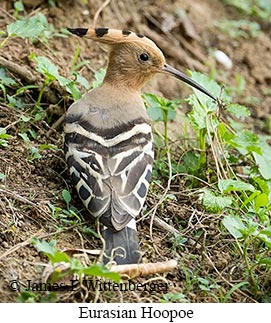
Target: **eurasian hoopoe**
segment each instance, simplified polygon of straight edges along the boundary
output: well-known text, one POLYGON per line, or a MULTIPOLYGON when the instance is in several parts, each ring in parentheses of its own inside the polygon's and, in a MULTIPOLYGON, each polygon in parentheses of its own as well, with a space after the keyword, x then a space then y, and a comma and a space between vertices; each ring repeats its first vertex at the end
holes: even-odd
POLYGON ((66 114, 65 137, 65 154, 72 181, 75 186, 82 201, 92 216, 104 224, 105 254, 104 261, 113 256, 115 261, 119 264, 138 263, 141 257, 136 228, 135 219, 142 209, 147 193, 152 172, 152 166, 154 154, 153 150, 151 125, 140 93, 142 86, 156 73, 163 73, 170 74, 196 88, 215 100, 214 96, 187 76, 167 64, 161 51, 154 42, 142 35, 126 30, 119 30, 104 28, 88 29, 77 28, 68 30, 72 33, 92 39, 111 46, 108 67, 103 83, 100 87, 92 90, 70 106, 66 114))

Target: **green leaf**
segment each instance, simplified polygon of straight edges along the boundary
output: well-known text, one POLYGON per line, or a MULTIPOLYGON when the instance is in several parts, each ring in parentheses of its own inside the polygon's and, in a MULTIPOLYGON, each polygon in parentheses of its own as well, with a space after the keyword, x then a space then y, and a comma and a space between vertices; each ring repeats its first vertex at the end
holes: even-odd
POLYGON ((18 135, 23 139, 26 144, 29 144, 30 142, 30 140, 27 134, 25 133, 19 133, 18 135))
POLYGON ((29 122, 32 118, 28 116, 22 115, 20 117, 23 122, 29 122))
POLYGON ((264 138, 262 138, 259 140, 259 144, 258 144, 260 151, 254 151, 253 154, 255 161, 259 168, 259 171, 264 178, 265 179, 271 179, 271 166, 270 168, 271 162, 271 149, 270 145, 267 144, 264 138))
POLYGON ((6 75, 6 70, 2 67, 0 67, 0 82, 4 85, 9 86, 13 86, 17 84, 16 81, 6 75))
POLYGON ((62 197, 64 201, 68 204, 71 202, 71 198, 72 199, 70 194, 68 190, 64 189, 62 192, 62 197))
POLYGON ((167 293, 163 295, 163 299, 161 301, 162 303, 166 302, 169 303, 173 303, 179 301, 186 301, 186 295, 181 293, 167 293))
POLYGON ((243 232, 246 228, 238 216, 230 215, 223 218, 222 223, 227 230, 236 238, 240 238, 243 236, 241 232, 242 230, 243 232))
POLYGON ((82 269, 78 272, 81 274, 98 277, 103 277, 107 279, 110 279, 118 283, 119 283, 121 278, 119 274, 114 272, 109 271, 104 265, 92 265, 92 266, 84 268, 80 268, 82 269))
POLYGON ((145 102, 145 103, 149 117, 154 121, 161 121, 174 120, 174 119, 176 115, 176 109, 179 105, 180 104, 180 100, 166 100, 165 98, 159 97, 153 94, 149 93, 144 93, 142 96, 145 102))
POLYGON ((224 209, 225 208, 229 207, 232 203, 232 199, 231 197, 221 196, 217 196, 211 191, 207 189, 205 189, 204 192, 203 201, 203 205, 205 209, 209 212, 217 213, 224 209))
POLYGON ((32 55, 31 58, 37 63, 36 70, 47 77, 52 81, 56 79, 58 80, 60 77, 59 73, 58 72, 58 67, 50 61, 47 57, 41 56, 32 55))
POLYGON ((80 84, 87 90, 91 89, 90 88, 90 85, 86 78, 81 75, 78 73, 74 73, 74 74, 76 77, 76 82, 80 84))
POLYGON ((48 254, 47 255, 48 257, 52 263, 65 262, 70 262, 70 258, 69 257, 66 253, 57 251, 55 251, 55 252, 52 256, 48 254))
POLYGON ((44 240, 40 240, 37 238, 33 238, 31 242, 33 243, 39 252, 42 252, 50 255, 54 255, 56 251, 56 240, 53 240, 50 242, 49 243, 44 240))
POLYGON ((22 2, 20 1, 16 1, 14 4, 14 8, 15 10, 21 12, 19 11, 24 11, 24 6, 22 2))
POLYGON ((237 118, 246 117, 250 116, 250 111, 244 106, 237 104, 229 104, 226 108, 228 112, 230 112, 234 114, 237 118))
POLYGON ((56 240, 53 240, 50 242, 49 243, 43 240, 40 240, 36 238, 33 238, 32 241, 33 245, 34 244, 38 251, 44 253, 49 259, 53 264, 57 262, 70 262, 70 258, 69 257, 66 253, 58 251, 56 247, 56 240))
POLYGON ((16 22, 12 23, 7 26, 7 31, 9 36, 15 36, 23 38, 37 38, 45 32, 45 31, 48 27, 48 23, 46 18, 42 13, 38 13, 38 14, 34 16, 27 19, 21 20, 17 20, 16 22))
POLYGON ((55 80, 57 80, 61 86, 65 87, 66 91, 71 94, 74 100, 76 100, 80 99, 82 95, 75 83, 75 82, 68 79, 60 75, 58 71, 58 67, 50 61, 47 57, 41 56, 37 56, 34 54, 32 54, 31 57, 37 64, 36 69, 37 71, 46 76, 47 80, 46 79, 47 84, 55 80))
POLYGON ((106 74, 106 69, 104 68, 102 68, 98 70, 94 73, 94 79, 95 79, 92 83, 92 85, 91 83, 92 88, 96 88, 100 86, 102 83, 106 74))
POLYGON ((265 257, 267 258, 263 258, 258 261, 258 264, 261 264, 271 266, 271 258, 269 257, 265 257))
POLYGON ((255 201, 255 211, 258 212, 261 207, 263 207, 267 206, 268 202, 269 202, 268 195, 264 193, 260 193, 262 194, 257 195, 254 201, 255 201))
POLYGON ((69 92, 71 94, 73 99, 76 100, 80 99, 82 96, 82 95, 80 91, 76 85, 73 81, 72 81, 68 83, 65 87, 68 93, 69 92))
POLYGON ((256 152, 257 154, 261 154, 261 149, 259 145, 259 143, 258 136, 254 133, 246 130, 244 131, 237 132, 231 141, 231 145, 237 149, 242 155, 245 155, 252 152, 256 152))
POLYGON ((218 185, 218 187, 222 193, 227 193, 233 191, 251 191, 251 192, 255 191, 255 190, 254 186, 248 183, 244 182, 240 180, 227 179, 225 180, 219 180, 218 185))
POLYGON ((24 106, 22 98, 20 98, 16 99, 15 97, 7 95, 7 98, 10 106, 15 107, 21 109, 25 108, 24 107, 24 106))

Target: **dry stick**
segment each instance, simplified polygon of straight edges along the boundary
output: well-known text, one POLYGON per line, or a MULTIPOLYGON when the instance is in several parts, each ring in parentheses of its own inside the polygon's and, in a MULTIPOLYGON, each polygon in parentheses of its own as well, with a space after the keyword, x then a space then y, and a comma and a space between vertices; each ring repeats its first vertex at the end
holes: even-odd
POLYGON ((99 7, 94 16, 93 21, 93 26, 95 27, 99 16, 102 11, 102 9, 103 11, 105 7, 110 4, 111 0, 105 0, 101 6, 99 7))
MULTIPOLYGON (((234 287, 234 285, 224 278, 215 266, 211 259, 209 257, 204 251, 203 254, 208 260, 216 272, 223 281, 232 287, 234 287)), ((242 290, 238 289, 238 292, 242 295, 248 298, 254 303, 259 303, 256 301, 244 292, 242 290)), ((232 293, 237 293, 236 290, 232 293)))
POLYGON ((7 16, 14 21, 16 21, 16 18, 9 13, 9 12, 4 9, 0 7, 0 11, 2 12, 7 16))
POLYGON ((120 274, 121 275, 126 275, 130 277, 131 278, 146 276, 152 274, 168 272, 176 268, 177 266, 177 261, 173 259, 168 261, 155 263, 136 264, 124 265, 119 265, 113 266, 112 265, 111 270, 120 274))
POLYGON ((19 76, 26 81, 26 82, 31 84, 35 82, 36 80, 36 79, 30 71, 24 67, 8 60, 2 57, 0 57, 0 65, 6 68, 12 72, 19 76))

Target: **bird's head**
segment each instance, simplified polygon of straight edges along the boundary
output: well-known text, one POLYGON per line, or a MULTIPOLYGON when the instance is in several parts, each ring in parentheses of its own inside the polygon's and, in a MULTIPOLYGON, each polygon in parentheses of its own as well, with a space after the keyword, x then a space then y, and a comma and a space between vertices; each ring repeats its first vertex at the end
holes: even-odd
POLYGON ((128 30, 120 30, 105 28, 86 29, 84 28, 67 28, 72 33, 82 37, 84 36, 91 39, 111 46, 110 54, 105 82, 109 82, 118 86, 125 86, 135 90, 140 90, 145 83, 156 73, 162 73, 169 74, 179 79, 204 93, 214 100, 216 100, 216 98, 199 84, 194 81, 185 74, 168 65, 162 52, 152 40, 140 34, 135 33, 128 30))

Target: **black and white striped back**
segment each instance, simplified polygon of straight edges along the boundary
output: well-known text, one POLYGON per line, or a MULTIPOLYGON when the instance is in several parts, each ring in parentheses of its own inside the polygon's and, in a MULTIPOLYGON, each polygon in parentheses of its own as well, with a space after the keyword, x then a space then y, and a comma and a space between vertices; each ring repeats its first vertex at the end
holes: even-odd
MULTIPOLYGON (((91 113, 83 116, 74 112, 69 114, 69 110, 66 117, 65 136, 65 154, 72 181, 76 188, 79 195, 85 206, 93 217, 96 218, 113 232, 120 232, 126 227, 135 230, 134 220, 141 210, 145 201, 151 177, 153 157, 153 150, 151 126, 147 118, 141 117, 124 122, 120 120, 115 120, 116 127, 106 128, 101 128, 91 122, 91 113)), ((95 108, 89 110, 94 112, 95 108)))

